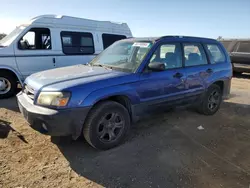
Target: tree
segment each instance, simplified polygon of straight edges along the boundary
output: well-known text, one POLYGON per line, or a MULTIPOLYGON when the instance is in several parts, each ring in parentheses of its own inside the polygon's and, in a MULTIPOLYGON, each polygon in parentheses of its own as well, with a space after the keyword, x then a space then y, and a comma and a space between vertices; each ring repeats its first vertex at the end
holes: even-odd
POLYGON ((2 33, 0 33, 0 40, 6 36, 6 34, 2 33))
POLYGON ((219 40, 223 39, 222 38, 222 36, 220 36, 216 39, 219 40))

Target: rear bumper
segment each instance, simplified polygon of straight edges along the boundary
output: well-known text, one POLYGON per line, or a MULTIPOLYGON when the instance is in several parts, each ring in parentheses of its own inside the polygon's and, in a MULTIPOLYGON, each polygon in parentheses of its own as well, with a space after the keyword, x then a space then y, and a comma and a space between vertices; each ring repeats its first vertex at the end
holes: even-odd
POLYGON ((54 136, 67 136, 71 135, 75 139, 81 135, 82 128, 87 115, 91 107, 83 108, 76 108, 57 110, 38 106, 33 104, 31 100, 24 93, 20 92, 17 96, 19 109, 32 128, 39 132, 43 134, 54 136))
POLYGON ((224 80, 224 84, 223 95, 223 99, 228 99, 230 95, 231 87, 231 79, 227 79, 229 80, 224 80))
POLYGON ((250 73, 250 64, 245 64, 233 63, 233 70, 236 72, 245 72, 250 73))

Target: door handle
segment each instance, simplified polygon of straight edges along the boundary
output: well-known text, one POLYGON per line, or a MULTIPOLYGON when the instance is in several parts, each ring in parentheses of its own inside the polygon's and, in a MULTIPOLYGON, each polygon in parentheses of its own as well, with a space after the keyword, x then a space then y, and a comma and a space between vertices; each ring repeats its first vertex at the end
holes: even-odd
POLYGON ((175 78, 179 78, 183 77, 183 74, 178 72, 172 76, 175 78))
POLYGON ((56 62, 55 58, 52 58, 53 63, 54 67, 56 62))
POLYGON ((209 68, 209 69, 206 70, 207 73, 213 73, 213 70, 209 68))

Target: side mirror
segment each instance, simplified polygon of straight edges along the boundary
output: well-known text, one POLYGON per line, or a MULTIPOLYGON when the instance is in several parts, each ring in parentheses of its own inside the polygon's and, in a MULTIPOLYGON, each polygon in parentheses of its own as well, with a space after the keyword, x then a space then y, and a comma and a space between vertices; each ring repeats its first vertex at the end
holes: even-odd
POLYGON ((18 44, 18 48, 21 49, 22 49, 22 42, 24 41, 20 40, 19 40, 18 44))
POLYGON ((21 40, 20 39, 18 43, 18 47, 20 50, 24 50, 29 49, 29 45, 27 40, 22 39, 21 40))
POLYGON ((154 71, 164 71, 165 69, 166 68, 164 63, 158 62, 150 62, 148 65, 148 69, 154 71))

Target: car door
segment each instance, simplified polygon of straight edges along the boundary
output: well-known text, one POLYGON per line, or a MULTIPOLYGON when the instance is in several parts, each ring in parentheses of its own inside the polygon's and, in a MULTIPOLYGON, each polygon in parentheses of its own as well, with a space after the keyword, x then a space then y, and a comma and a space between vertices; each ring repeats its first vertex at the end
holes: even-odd
POLYGON ((233 66, 234 71, 241 72, 250 72, 250 41, 241 41, 237 43, 235 49, 234 47, 234 51, 231 54, 231 59, 233 66))
POLYGON ((193 97, 197 96, 203 92, 205 91, 207 81, 209 78, 213 73, 213 71, 207 59, 205 51, 201 43, 183 43, 184 61, 185 70, 186 78, 186 85, 188 92, 187 90, 186 96, 189 97, 193 97))
MULTIPOLYGON (((207 84, 215 83, 213 82, 218 81, 218 78, 222 79, 221 78, 223 74, 224 77, 222 78, 226 78, 226 77, 230 78, 232 75, 232 67, 230 63, 229 63, 227 59, 224 51, 222 48, 222 46, 217 43, 211 43, 207 42, 209 43, 203 43, 203 45, 207 54, 208 54, 210 65, 210 69, 212 70, 212 74, 210 75, 209 80, 210 82, 207 84)), ((228 80, 227 78, 226 80, 228 80)))
POLYGON ((25 78, 30 75, 37 72, 50 69, 55 68, 55 52, 53 49, 53 44, 51 36, 51 32, 49 28, 41 28, 35 27, 37 28, 32 28, 25 34, 21 38, 18 42, 15 47, 15 52, 16 62, 19 70, 23 77, 25 78))
POLYGON ((182 66, 182 58, 181 45, 178 43, 161 43, 157 48, 150 59, 148 63, 152 64, 161 62, 165 64, 165 71, 151 71, 147 67, 140 77, 140 85, 137 91, 140 97, 140 101, 144 109, 155 107, 168 105, 168 104, 182 101, 185 90, 185 82, 186 76, 182 66))

